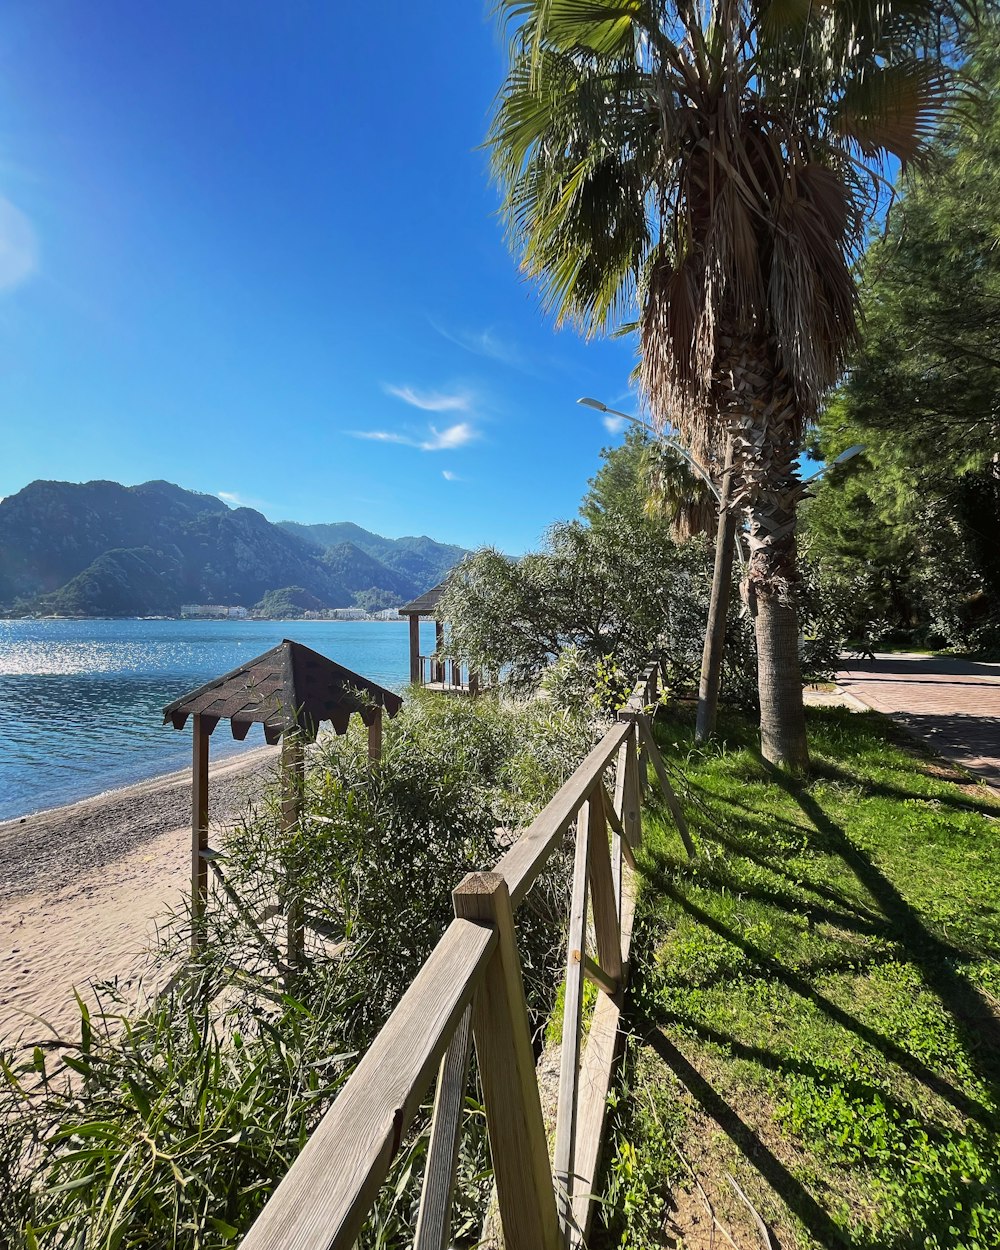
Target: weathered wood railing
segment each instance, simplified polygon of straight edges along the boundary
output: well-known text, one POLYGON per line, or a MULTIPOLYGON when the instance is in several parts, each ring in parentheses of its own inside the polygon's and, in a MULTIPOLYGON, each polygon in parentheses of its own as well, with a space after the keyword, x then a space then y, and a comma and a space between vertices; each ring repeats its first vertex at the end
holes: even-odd
POLYGON ((480 682, 477 675, 464 663, 456 659, 434 655, 419 655, 418 660, 420 685, 436 687, 447 692, 477 693, 480 682))
MULTIPOLYGON (((414 1250, 442 1250, 448 1244, 455 1172, 472 1037, 475 1045, 494 1172, 498 1210, 506 1250, 553 1250, 584 1245, 592 1213, 606 1105, 629 962, 634 905, 633 851, 641 842, 640 805, 646 759, 651 760, 672 806, 680 813, 647 721, 656 700, 657 666, 647 667, 617 722, 491 871, 468 875, 452 894, 456 916, 244 1239, 243 1250, 350 1250, 438 1070, 433 1119, 414 1250), (544 1127, 515 927, 515 913, 567 832, 576 826, 572 900, 570 909, 558 1106, 552 1162, 544 1127), (587 1034, 583 1037, 583 982, 588 977, 599 991, 587 1034), (588 896, 595 950, 588 953, 588 896), (604 775, 615 764, 613 798, 604 775)), ((682 836, 691 844, 681 815, 682 836)))

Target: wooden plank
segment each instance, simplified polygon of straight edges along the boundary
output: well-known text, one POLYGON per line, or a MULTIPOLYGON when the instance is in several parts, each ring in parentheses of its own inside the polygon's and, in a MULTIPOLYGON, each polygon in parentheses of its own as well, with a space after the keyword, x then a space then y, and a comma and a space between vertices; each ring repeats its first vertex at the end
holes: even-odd
POLYGON ((641 825, 641 797, 638 782, 639 761, 636 746, 637 733, 635 723, 630 721, 628 725, 629 731, 625 744, 625 766, 620 770, 621 778, 621 795, 616 797, 620 805, 618 809, 626 839, 631 849, 638 849, 642 842, 641 825))
POLYGON ((506 879, 512 906, 516 910, 546 863, 551 852, 593 787, 595 779, 601 775, 622 744, 632 732, 632 724, 622 721, 613 726, 495 867, 494 871, 506 879))
POLYGON ((548 1153, 542 1117, 510 897, 505 879, 495 872, 468 875, 453 893, 456 915, 490 925, 497 934, 497 950, 486 969, 473 1006, 473 1031, 483 1093, 505 1250, 557 1250, 561 1243, 548 1153))
POLYGON ((436 1068, 497 946, 496 932, 485 925, 455 919, 417 975, 391 1016, 241 1243, 241 1250, 350 1250, 426 1093, 436 1068))
POLYGON ((435 1099, 425 1175, 414 1241, 414 1250, 445 1250, 450 1234, 452 1204, 461 1128, 467 1084, 471 1043, 471 1008, 467 1008, 441 1063, 435 1099))
POLYGON ((595 794, 595 801, 590 804, 589 873, 596 946, 598 962, 607 975, 615 981, 620 981, 622 970, 618 907, 609 850, 608 834, 600 794, 595 794))
POLYGON ((205 918, 208 899, 208 864, 202 854, 208 847, 209 801, 209 734, 205 728, 201 714, 195 713, 192 718, 193 733, 192 754, 192 843, 191 866, 191 953, 196 956, 205 944, 205 918))
POLYGON ((565 1237, 572 1212, 574 1147, 582 1017, 584 966, 586 940, 589 846, 594 830, 590 803, 585 803, 578 813, 572 894, 569 920, 559 1085, 553 1169, 557 1208, 565 1237))
MULTIPOLYGON (((580 1075, 571 1247, 585 1247, 595 1205, 594 1187, 598 1173, 608 1093, 619 1040, 620 1001, 603 994, 598 997, 586 1043, 580 1075)), ((635 875, 629 871, 624 874, 622 921, 622 959, 627 971, 631 946, 637 882, 635 875)))
POLYGON ((600 788, 605 818, 615 832, 624 837, 624 827, 603 781, 600 784, 600 788))
POLYGON ((665 800, 676 825, 689 858, 695 858, 697 853, 693 842, 680 804, 670 782, 666 767, 654 738, 647 717, 639 717, 637 721, 639 731, 646 744, 648 754, 653 764, 665 800))
POLYGON ((600 799, 603 807, 605 820, 611 827, 611 859, 614 895, 616 904, 616 913, 620 916, 621 896, 621 873, 623 853, 622 848, 624 841, 623 828, 604 785, 602 781, 600 789, 600 799))
POLYGON ((583 961, 584 974, 588 980, 607 995, 615 996, 621 987, 620 982, 610 977, 591 956, 585 954, 583 961))

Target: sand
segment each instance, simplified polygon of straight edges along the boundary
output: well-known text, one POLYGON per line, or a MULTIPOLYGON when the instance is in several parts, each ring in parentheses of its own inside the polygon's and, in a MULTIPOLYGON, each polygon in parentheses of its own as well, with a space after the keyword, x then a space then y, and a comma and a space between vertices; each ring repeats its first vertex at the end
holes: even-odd
MULTIPOLYGON (((0 824, 0 1040, 18 1038, 20 1046, 50 1041, 54 1032, 72 1036, 79 1026, 79 1013, 72 993, 74 985, 87 995, 92 980, 114 980, 128 988, 143 973, 158 924, 183 905, 190 869, 190 774, 184 770, 29 817, 0 824)), ((216 837, 260 790, 278 758, 278 748, 262 748, 216 764, 210 771, 210 817, 216 837)))

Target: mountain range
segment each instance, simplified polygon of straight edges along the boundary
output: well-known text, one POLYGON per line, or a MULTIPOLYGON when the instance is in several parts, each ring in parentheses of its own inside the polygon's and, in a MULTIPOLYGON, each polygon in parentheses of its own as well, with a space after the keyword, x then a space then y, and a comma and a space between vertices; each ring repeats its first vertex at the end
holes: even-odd
POLYGON ((255 607, 264 600, 325 608, 359 606, 370 610, 399 605, 440 581, 468 553, 461 547, 438 543, 425 536, 388 539, 349 522, 309 525, 269 521, 260 513, 247 507, 231 508, 217 497, 190 491, 161 480, 130 486, 108 481, 78 483, 37 481, 0 501, 0 612, 34 612, 84 616, 176 615, 185 603, 255 607))

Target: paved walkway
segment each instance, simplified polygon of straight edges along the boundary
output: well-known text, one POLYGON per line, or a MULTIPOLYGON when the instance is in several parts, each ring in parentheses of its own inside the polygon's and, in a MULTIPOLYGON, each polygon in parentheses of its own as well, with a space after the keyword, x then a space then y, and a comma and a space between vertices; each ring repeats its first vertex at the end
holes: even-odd
POLYGON ((1000 790, 1000 666, 923 655, 878 653, 874 661, 850 661, 850 667, 837 673, 837 682, 845 691, 870 707, 891 716, 929 744, 936 753, 959 764, 1000 790))

